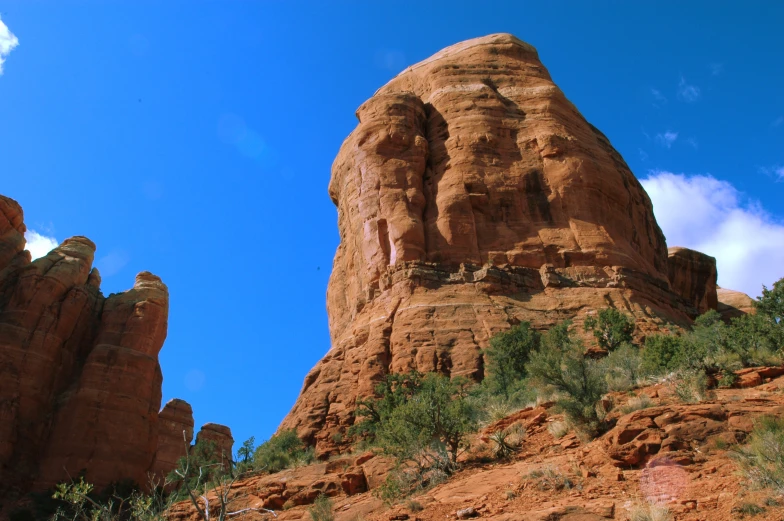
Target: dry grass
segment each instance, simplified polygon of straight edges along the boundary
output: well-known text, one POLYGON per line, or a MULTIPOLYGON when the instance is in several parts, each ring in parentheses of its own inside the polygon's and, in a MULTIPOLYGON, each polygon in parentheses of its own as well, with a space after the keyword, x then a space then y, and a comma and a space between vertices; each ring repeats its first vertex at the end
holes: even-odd
POLYGON ((622 406, 619 409, 622 414, 628 414, 635 411, 648 408, 653 406, 654 404, 650 397, 644 394, 640 394, 642 395, 635 396, 631 398, 622 406))
POLYGON ((555 421, 550 423, 549 423, 547 428, 549 433, 556 439, 559 439, 566 435, 569 432, 570 428, 569 424, 565 421, 555 421))
POLYGON ((641 502, 632 506, 629 512, 629 521, 672 521, 673 518, 667 506, 661 504, 648 502, 641 502))

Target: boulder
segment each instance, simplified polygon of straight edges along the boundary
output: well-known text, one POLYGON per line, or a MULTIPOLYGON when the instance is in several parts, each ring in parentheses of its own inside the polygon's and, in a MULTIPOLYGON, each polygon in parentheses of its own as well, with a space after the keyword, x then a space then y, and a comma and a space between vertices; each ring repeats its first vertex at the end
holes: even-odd
POLYGON ((693 316, 695 317, 717 307, 717 271, 715 258, 691 249, 680 247, 669 247, 668 252, 668 277, 673 291, 682 297, 689 306, 693 307, 693 316))

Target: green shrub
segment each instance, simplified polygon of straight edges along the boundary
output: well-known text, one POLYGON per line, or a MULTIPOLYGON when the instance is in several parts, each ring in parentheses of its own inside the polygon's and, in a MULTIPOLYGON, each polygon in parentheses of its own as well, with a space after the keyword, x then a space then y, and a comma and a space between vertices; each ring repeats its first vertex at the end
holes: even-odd
POLYGON ((355 415, 355 423, 349 430, 349 434, 364 439, 369 443, 373 443, 379 428, 389 417, 394 410, 406 403, 421 387, 422 374, 412 371, 408 373, 398 373, 388 374, 375 388, 375 396, 369 398, 357 400, 355 415))
POLYGON ((643 359, 639 348, 626 342, 616 349, 610 352, 606 358, 607 378, 608 389, 614 391, 625 391, 633 388, 637 386, 643 377, 643 359))
POLYGON ((547 466, 530 472, 526 478, 534 482, 536 487, 542 491, 557 491, 574 488, 579 485, 576 480, 568 476, 559 469, 552 466, 547 466))
POLYGON ((492 393, 502 395, 509 400, 515 385, 526 376, 525 366, 532 352, 538 349, 540 344, 540 334, 531 328, 530 323, 523 322, 509 330, 493 336, 490 340, 490 345, 485 351, 487 370, 486 384, 492 393))
POLYGON ((312 521, 334 521, 333 506, 332 500, 328 496, 321 494, 316 499, 312 505, 307 509, 312 521))
POLYGON ((755 303, 755 307, 758 314, 767 318, 774 324, 780 328, 784 328, 784 277, 775 282, 770 290, 764 285, 762 294, 755 303))
POLYGON ((532 354, 527 367, 528 373, 541 391, 554 390, 558 395, 556 403, 573 425, 588 436, 594 436, 603 430, 603 414, 599 413, 598 405, 607 390, 607 384, 605 379, 606 371, 604 363, 585 356, 584 348, 580 342, 572 338, 569 330, 570 322, 566 321, 554 327, 545 335, 541 348, 532 354))
POLYGON ((623 344, 632 342, 632 336, 635 328, 634 319, 614 308, 606 308, 599 311, 597 317, 590 316, 584 320, 584 330, 592 332, 599 346, 608 351, 612 351, 619 347, 623 344))
POLYGON ((456 463, 458 452, 465 442, 467 434, 473 431, 477 424, 477 413, 468 397, 466 389, 446 377, 430 372, 420 380, 419 388, 405 401, 393 409, 381 422, 376 432, 377 441, 386 453, 396 458, 398 462, 413 461, 430 461, 434 463, 441 460, 440 454, 445 453, 448 457, 449 467, 442 469, 450 473, 456 463))
POLYGON ((622 414, 628 414, 635 411, 645 409, 653 406, 653 402, 650 397, 644 394, 640 394, 642 395, 635 396, 629 399, 626 404, 620 407, 619 409, 622 414))
POLYGON ((253 466, 255 470, 262 470, 271 473, 277 472, 293 466, 299 463, 310 463, 314 458, 312 449, 308 449, 298 437, 295 430, 285 430, 275 435, 255 449, 253 460, 253 466))
POLYGON ((644 347, 641 352, 642 362, 642 369, 645 373, 653 375, 659 375, 664 374, 675 369, 677 365, 676 360, 677 355, 681 348, 682 341, 679 336, 661 334, 663 335, 653 335, 646 338, 644 347))
POLYGON ((758 420, 745 445, 733 452, 742 473, 754 487, 771 489, 778 495, 784 495, 784 418, 770 417, 763 417, 758 420))
POLYGON ((679 400, 685 403, 698 403, 709 399, 711 396, 708 390, 708 379, 704 371, 700 370, 684 370, 677 373, 674 383, 674 391, 679 400))

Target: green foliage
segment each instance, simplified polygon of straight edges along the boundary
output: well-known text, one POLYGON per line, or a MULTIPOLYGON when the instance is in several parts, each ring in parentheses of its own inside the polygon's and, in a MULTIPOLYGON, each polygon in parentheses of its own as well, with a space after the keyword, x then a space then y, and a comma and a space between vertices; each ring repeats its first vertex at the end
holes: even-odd
POLYGON ((784 418, 772 417, 764 417, 759 419, 748 439, 746 445, 733 453, 742 473, 754 487, 771 489, 778 495, 784 495, 784 418))
POLYGON ((708 379, 704 371, 691 369, 680 371, 677 375, 675 382, 675 393, 679 400, 685 403, 699 403, 711 397, 708 391, 708 379))
POLYGON ((254 456, 255 450, 255 437, 251 436, 250 438, 243 442, 241 447, 238 449, 236 459, 235 457, 236 462, 241 463, 248 463, 252 462, 254 456))
POLYGON ((767 318, 772 322, 781 328, 784 328, 784 277, 775 282, 770 290, 765 285, 761 296, 755 303, 757 313, 767 318))
POLYGON ((312 505, 307 509, 312 521, 334 521, 333 506, 332 500, 327 496, 322 494, 317 497, 312 505))
POLYGON ((531 353, 540 347, 540 334, 531 328, 530 323, 523 322, 509 330, 498 334, 490 339, 490 346, 484 351, 487 360, 488 376, 486 380, 488 387, 493 394, 501 394, 508 400, 514 391, 515 384, 526 376, 526 365, 531 353))
POLYGON ((61 519, 84 521, 118 521, 123 520, 146 521, 160 521, 164 519, 163 513, 165 506, 162 495, 156 491, 149 495, 133 490, 129 492, 123 493, 128 487, 123 485, 116 485, 100 494, 96 493, 92 484, 86 482, 81 476, 78 481, 57 484, 51 497, 61 504, 51 518, 54 521, 61 519))
POLYGON ((407 373, 388 374, 375 388, 375 397, 357 400, 357 408, 354 413, 357 421, 349 430, 349 434, 365 439, 371 443, 375 440, 378 429, 389 417, 396 408, 404 404, 420 389, 422 374, 412 371, 407 373))
POLYGON ((429 461, 431 465, 443 459, 439 456, 445 453, 448 457, 448 465, 444 470, 450 473, 456 463, 459 449, 464 445, 467 434, 475 429, 477 413, 468 397, 467 391, 465 387, 443 376, 433 373, 429 373, 419 380, 419 387, 409 398, 395 408, 383 418, 376 432, 378 443, 386 453, 396 458, 399 462, 410 461, 429 461))
POLYGON ((173 495, 176 500, 188 498, 188 491, 197 488, 197 484, 208 485, 214 485, 228 472, 231 464, 231 455, 223 454, 218 448, 215 442, 211 440, 200 440, 190 448, 189 454, 190 464, 186 461, 186 457, 181 457, 175 470, 170 473, 167 479, 175 488, 173 495), (187 473, 183 471, 187 468, 187 473))
POLYGON ((605 379, 606 369, 603 362, 586 357, 582 343, 572 338, 569 330, 570 322, 566 321, 553 328, 545 335, 541 348, 531 355, 527 369, 535 384, 545 391, 549 389, 558 393, 557 404, 575 426, 589 436, 594 436, 602 430, 603 415, 599 413, 598 406, 601 399, 607 390, 607 384, 605 379))
POLYGON ((642 358, 642 369, 645 373, 655 375, 661 375, 673 370, 677 367, 676 358, 681 349, 682 340, 679 336, 671 335, 653 335, 646 338, 644 347, 641 354, 642 358))
POLYGON ((592 332, 599 346, 608 351, 612 351, 625 343, 631 343, 633 334, 635 327, 634 320, 625 314, 614 308, 606 308, 599 311, 597 317, 588 317, 584 322, 584 329, 592 332))
POLYGON ((312 450, 307 449, 297 435, 295 429, 282 431, 260 445, 255 451, 253 459, 253 468, 271 473, 277 472, 293 466, 298 463, 310 463, 314 458, 312 450))
POLYGON ((606 378, 609 390, 616 391, 625 391, 633 388, 637 386, 644 375, 643 364, 643 359, 639 348, 629 343, 625 343, 609 353, 604 362, 606 366, 607 373, 606 378))

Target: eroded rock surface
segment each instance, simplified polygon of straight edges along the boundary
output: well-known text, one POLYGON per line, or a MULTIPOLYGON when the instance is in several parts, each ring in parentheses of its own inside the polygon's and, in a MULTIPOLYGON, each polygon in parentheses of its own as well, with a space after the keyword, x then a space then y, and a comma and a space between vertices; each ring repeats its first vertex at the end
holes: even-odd
POLYGON ((194 434, 194 423, 192 407, 184 400, 172 399, 163 407, 158 416, 158 443, 153 471, 158 478, 162 480, 176 467, 179 459, 185 455, 193 440, 194 434))
POLYGON ((222 454, 230 461, 233 456, 233 445, 234 441, 229 427, 223 425, 212 423, 207 423, 202 426, 197 435, 195 443, 197 444, 202 440, 214 442, 217 454, 222 454))
MULTIPOLYGON (((403 71, 357 110, 359 124, 343 144, 332 169, 329 193, 337 207, 340 239, 326 298, 333 347, 307 376, 300 397, 280 428, 293 428, 323 456, 342 450, 333 436, 352 423, 355 398, 370 394, 375 383, 387 373, 414 370, 481 379, 484 375, 483 349, 492 335, 526 319, 539 329, 573 317, 579 325, 585 315, 612 305, 636 317, 639 335, 657 331, 663 324, 689 325, 695 306, 716 306, 710 294, 710 275, 682 273, 688 299, 671 289, 667 245, 654 217, 649 197, 607 138, 586 121, 552 81, 533 47, 505 33, 459 43, 403 71)), ((683 270, 705 268, 684 264, 683 270)))
POLYGON ((680 247, 670 247, 668 251, 668 277, 673 291, 681 296, 693 308, 692 315, 696 316, 712 309, 717 309, 718 302, 717 295, 717 271, 715 258, 691 249, 680 247))
MULTIPOLYGON (((25 247, 23 214, 18 202, 0 195, 0 498, 16 497, 32 489, 44 489, 84 472, 86 479, 100 489, 111 482, 130 479, 144 486, 159 449, 159 416, 162 376, 157 356, 166 338, 169 300, 167 287, 157 276, 144 271, 137 276, 132 290, 106 297, 100 291, 100 274, 92 267, 96 246, 87 237, 71 237, 42 258, 33 260, 25 247)), ((168 473, 174 455, 164 442, 155 470, 168 473)), ((187 424, 189 419, 164 411, 163 420, 187 424)), ((193 421, 190 417, 191 437, 193 421)))
POLYGON ((717 309, 725 321, 745 314, 754 312, 754 300, 744 293, 719 287, 717 291, 718 304, 717 309))

